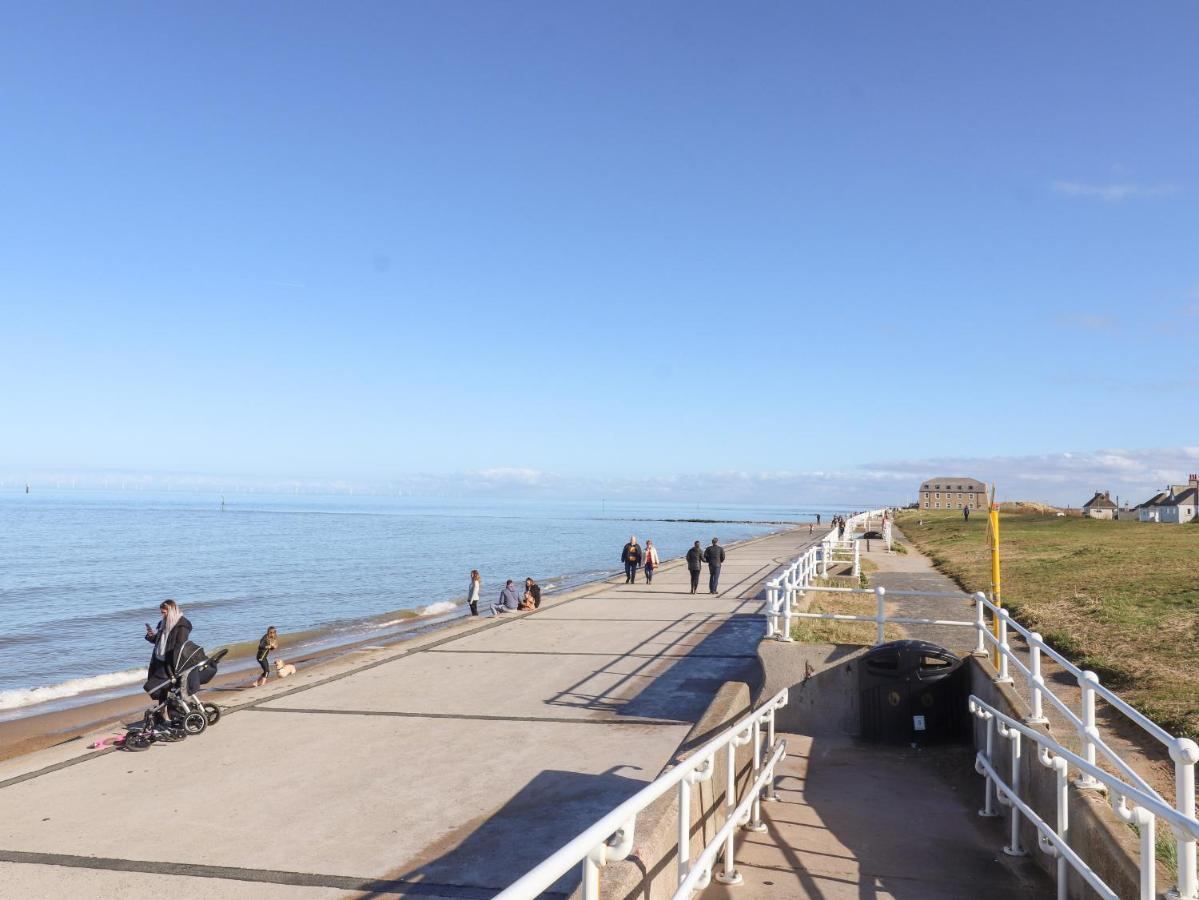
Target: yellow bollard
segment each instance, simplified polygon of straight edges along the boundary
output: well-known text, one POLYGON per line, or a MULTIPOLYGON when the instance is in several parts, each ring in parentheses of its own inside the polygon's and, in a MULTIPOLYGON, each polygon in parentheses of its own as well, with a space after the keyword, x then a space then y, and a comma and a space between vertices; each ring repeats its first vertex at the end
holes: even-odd
MULTIPOLYGON (((999 505, 995 501, 995 487, 993 483, 990 490, 988 521, 988 534, 991 552, 991 602, 997 607, 1002 607, 1001 592, 1001 574, 999 533, 999 505)), ((996 643, 993 651, 992 660, 997 672, 1000 666, 999 629, 998 616, 992 614, 992 630, 996 639, 996 643)))

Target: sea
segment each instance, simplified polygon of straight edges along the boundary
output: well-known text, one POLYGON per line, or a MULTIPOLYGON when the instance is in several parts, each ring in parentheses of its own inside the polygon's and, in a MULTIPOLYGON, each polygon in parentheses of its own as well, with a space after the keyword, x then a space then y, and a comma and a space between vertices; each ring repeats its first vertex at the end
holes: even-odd
POLYGON ((164 491, 7 490, 0 492, 0 722, 140 690, 150 652, 143 623, 156 624, 161 600, 173 597, 193 624, 193 639, 211 651, 221 646, 254 647, 268 625, 291 637, 290 656, 365 641, 392 639, 464 616, 469 571, 477 567, 483 578, 482 607, 496 598, 506 579, 536 578, 547 594, 566 590, 620 571, 620 549, 631 534, 654 540, 663 559, 682 555, 694 540, 730 542, 761 535, 836 512, 830 508, 593 501, 420 499, 400 496, 231 493, 164 491))

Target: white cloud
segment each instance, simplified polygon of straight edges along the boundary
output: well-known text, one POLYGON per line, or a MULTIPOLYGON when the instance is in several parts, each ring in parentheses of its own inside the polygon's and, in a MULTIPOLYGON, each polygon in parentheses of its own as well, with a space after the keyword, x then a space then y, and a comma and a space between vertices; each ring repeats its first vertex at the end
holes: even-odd
POLYGON ((414 496, 432 499, 506 498, 607 499, 632 503, 656 501, 684 504, 759 504, 790 507, 828 506, 858 508, 881 504, 906 504, 914 501, 920 482, 936 476, 966 476, 997 484, 1000 500, 1032 500, 1060 505, 1080 505, 1096 490, 1108 490, 1135 505, 1169 483, 1183 482, 1188 473, 1199 471, 1199 446, 1143 449, 1114 449, 1021 456, 927 457, 818 470, 726 470, 646 477, 609 478, 563 475, 527 467, 495 467, 470 472, 404 475, 385 482, 305 479, 265 479, 179 474, 46 473, 30 475, 0 472, 0 489, 20 491, 28 480, 38 489, 56 487, 153 489, 322 493, 358 493, 414 496))
POLYGON ((1129 183, 1096 184, 1065 180, 1055 180, 1052 184, 1053 191, 1066 196, 1096 199, 1108 202, 1118 202, 1135 199, 1143 199, 1169 196, 1179 192, 1179 187, 1171 183, 1148 185, 1129 183))

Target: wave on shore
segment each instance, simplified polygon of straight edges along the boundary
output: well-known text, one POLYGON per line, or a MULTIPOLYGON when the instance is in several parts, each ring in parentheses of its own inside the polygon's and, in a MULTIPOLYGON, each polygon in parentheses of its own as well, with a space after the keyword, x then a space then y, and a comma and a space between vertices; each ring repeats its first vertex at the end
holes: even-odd
POLYGON ((87 677, 72 679, 56 685, 0 691, 0 710, 11 710, 76 696, 84 693, 132 685, 145 680, 145 668, 139 668, 87 677))

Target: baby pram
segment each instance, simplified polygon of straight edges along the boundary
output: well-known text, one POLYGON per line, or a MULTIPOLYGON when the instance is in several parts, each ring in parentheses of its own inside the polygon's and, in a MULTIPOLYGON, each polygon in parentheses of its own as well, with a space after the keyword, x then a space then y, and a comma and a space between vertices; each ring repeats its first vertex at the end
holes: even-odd
POLYGON ((198 689, 215 677, 220 660, 229 652, 224 648, 209 656, 197 645, 189 640, 179 647, 174 664, 166 668, 165 674, 148 679, 143 688, 158 704, 146 711, 141 723, 128 731, 124 740, 125 750, 145 750, 154 742, 174 742, 201 733, 219 721, 222 712, 216 704, 201 701, 197 694, 198 689))

